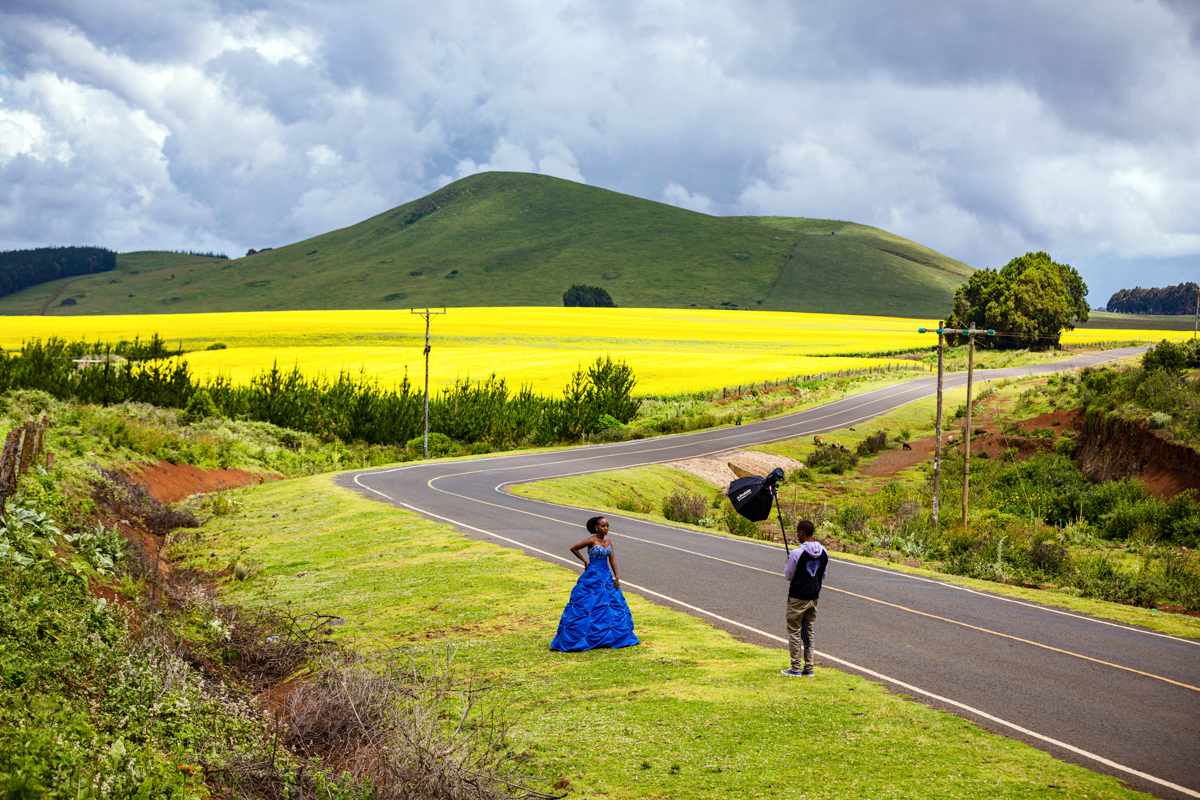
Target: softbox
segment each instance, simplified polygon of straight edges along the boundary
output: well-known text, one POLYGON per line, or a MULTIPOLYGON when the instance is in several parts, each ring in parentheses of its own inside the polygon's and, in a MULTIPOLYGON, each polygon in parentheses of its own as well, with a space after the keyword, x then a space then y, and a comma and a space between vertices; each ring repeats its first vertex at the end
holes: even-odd
POLYGON ((773 501, 772 487, 776 481, 774 474, 767 478, 752 476, 738 479, 729 484, 728 497, 738 514, 753 521, 763 521, 769 517, 773 501))

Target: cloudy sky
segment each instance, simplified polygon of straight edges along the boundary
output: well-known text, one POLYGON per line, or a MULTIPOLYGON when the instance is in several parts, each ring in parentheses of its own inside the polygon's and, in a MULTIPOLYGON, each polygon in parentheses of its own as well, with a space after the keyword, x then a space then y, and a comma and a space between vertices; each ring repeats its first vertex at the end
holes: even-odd
POLYGON ((879 226, 976 266, 998 266, 1029 250, 1045 250, 1080 269, 1098 307, 1118 288, 1200 280, 1200 4, 1194 0, 810 0, 804 3, 762 0, 491 0, 487 2, 378 0, 5 0, 0 5, 0 249, 92 243, 119 250, 192 249, 229 252, 284 244, 356 222, 475 172, 494 169, 544 173, 713 214, 765 214, 842 219, 879 226))

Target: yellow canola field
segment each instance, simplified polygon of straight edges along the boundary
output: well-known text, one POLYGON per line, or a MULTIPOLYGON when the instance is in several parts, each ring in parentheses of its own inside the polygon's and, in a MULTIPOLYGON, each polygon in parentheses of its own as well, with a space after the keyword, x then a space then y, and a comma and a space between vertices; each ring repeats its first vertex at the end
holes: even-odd
MULTIPOLYGON (((449 385, 457 378, 482 379, 493 373, 504 378, 513 391, 528 383, 537 394, 554 395, 562 390, 572 372, 579 366, 585 367, 606 354, 629 363, 637 379, 636 394, 664 395, 717 389, 772 379, 885 364, 880 358, 781 356, 768 352, 749 353, 733 361, 727 353, 699 350, 686 351, 572 348, 492 347, 481 353, 476 347, 439 346, 435 342, 430 358, 431 388, 449 385)), ((197 375, 227 374, 237 382, 244 382, 277 360, 282 369, 297 363, 305 373, 323 372, 331 378, 344 369, 357 374, 361 368, 385 387, 401 381, 406 373, 413 386, 423 386, 424 364, 420 349, 367 347, 248 348, 187 354, 188 364, 197 375)))
MULTIPOLYGON (((495 372, 515 388, 526 383, 539 393, 558 393, 573 369, 606 355, 629 362, 638 378, 638 394, 675 394, 886 363, 850 354, 928 347, 936 341, 931 334, 918 334, 917 327, 936 325, 928 320, 798 313, 663 309, 499 308, 452 308, 432 318, 431 386, 446 386, 458 378, 482 379, 495 372)), ((51 337, 110 341, 157 334, 189 351, 187 361, 198 375, 225 374, 240 382, 275 363, 289 370, 293 364, 311 374, 363 369, 386 386, 400 380, 406 371, 413 384, 424 380, 424 318, 406 311, 300 311, 128 316, 50 317, 0 317, 0 347, 17 348, 24 339, 51 337), (203 351, 217 342, 227 345, 225 350, 203 351)), ((1183 332, 1089 330, 1065 334, 1063 342, 1180 339, 1183 332)))
MULTIPOLYGON (((609 343, 639 343, 653 349, 675 349, 677 342, 701 342, 708 345, 783 347, 794 353, 824 354, 886 350, 929 343, 915 328, 929 321, 819 314, 707 310, 495 307, 487 308, 453 308, 433 318, 432 333, 437 342, 469 344, 481 341, 550 347, 598 345, 601 350, 609 343)), ((156 332, 172 343, 179 341, 191 351, 220 341, 231 348, 247 346, 382 345, 403 341, 410 345, 425 335, 424 317, 405 311, 297 311, 125 316, 57 317, 0 317, 0 346, 11 349, 27 338, 55 336, 72 340, 83 337, 108 341, 156 332)))

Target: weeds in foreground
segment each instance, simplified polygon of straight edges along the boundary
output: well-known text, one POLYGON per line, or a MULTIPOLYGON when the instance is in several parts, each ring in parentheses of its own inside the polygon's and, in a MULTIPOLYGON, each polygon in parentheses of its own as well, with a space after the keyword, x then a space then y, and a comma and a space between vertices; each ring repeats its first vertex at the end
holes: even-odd
MULTIPOLYGON (((320 764, 331 773, 350 777, 357 786, 369 786, 378 798, 468 798, 552 797, 524 788, 519 768, 523 754, 514 746, 504 719, 481 701, 489 687, 454 672, 452 651, 444 658, 424 662, 407 653, 389 652, 374 657, 325 659, 317 668, 317 676, 294 687, 281 702, 276 715, 281 724, 282 742, 301 759, 320 764)), ((279 784, 284 776, 272 775, 259 764, 242 764, 226 771, 231 788, 240 788, 248 783, 279 784)))
MULTIPOLYGON (((241 608, 216 603, 188 570, 165 576, 135 547, 129 554, 117 528, 77 520, 61 524, 44 509, 69 507, 45 470, 28 483, 32 496, 14 498, 0 535, 0 734, 0 796, 60 799, 179 796, 188 782, 203 781, 216 795, 252 798, 316 796, 349 800, 393 798, 501 798, 539 795, 524 788, 505 725, 480 699, 482 689, 435 659, 418 663, 399 652, 375 659, 354 657, 327 639, 338 619, 323 614, 294 614, 282 608, 241 608), (129 602, 121 607, 91 593, 115 578, 129 602), (338 727, 340 742, 317 749, 318 732, 338 727), (260 703, 263 696, 277 698, 275 718, 264 716, 260 703)), ((144 522, 153 531, 198 522, 191 514, 164 507, 117 473, 106 473, 95 489, 96 502, 106 509, 144 522)))

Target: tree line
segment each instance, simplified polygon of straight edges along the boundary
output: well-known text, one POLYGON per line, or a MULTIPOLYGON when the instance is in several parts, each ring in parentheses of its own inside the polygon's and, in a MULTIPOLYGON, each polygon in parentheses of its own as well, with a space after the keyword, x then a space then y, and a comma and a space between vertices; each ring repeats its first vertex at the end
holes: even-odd
POLYGON ((227 254, 210 251, 176 250, 170 250, 166 252, 197 257, 202 257, 226 260, 229 258, 227 254))
MULTIPOLYGON (((184 419, 192 422, 213 416, 261 421, 346 442, 401 445, 423 433, 425 395, 405 377, 399 384, 387 388, 365 373, 340 372, 336 378, 304 375, 298 368, 282 369, 276 364, 252 377, 248 385, 236 385, 225 376, 202 380, 193 375, 184 358, 117 361, 107 358, 81 369, 72 357, 97 351, 97 345, 53 339, 25 342, 21 350, 0 354, 0 393, 15 389, 39 389, 57 398, 102 405, 133 401, 183 410, 184 419)), ((513 392, 502 377, 493 375, 482 381, 461 380, 430 397, 430 431, 464 443, 484 442, 500 450, 524 443, 539 445, 578 441, 583 435, 633 420, 641 403, 631 395, 637 380, 627 363, 604 357, 572 373, 560 397, 543 397, 525 385, 513 392)), ((138 350, 130 344, 125 352, 145 352, 145 345, 138 350)))
POLYGON ((69 247, 51 247, 0 252, 0 298, 39 284, 64 278, 110 271, 116 267, 116 252, 104 248, 67 246, 69 247))
POLYGON ((1147 315, 1190 315, 1196 313, 1197 305, 1200 300, 1200 287, 1194 281, 1166 287, 1123 289, 1118 291, 1111 296, 1106 307, 1108 312, 1147 315))

